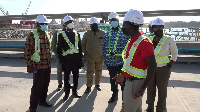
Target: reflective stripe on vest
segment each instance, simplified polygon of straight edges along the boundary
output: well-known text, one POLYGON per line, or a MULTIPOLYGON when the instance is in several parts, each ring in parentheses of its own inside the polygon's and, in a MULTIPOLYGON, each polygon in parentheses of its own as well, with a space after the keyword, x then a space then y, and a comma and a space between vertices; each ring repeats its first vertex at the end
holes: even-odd
MULTIPOLYGON (((119 37, 119 35, 121 31, 121 29, 123 28, 119 27, 118 31, 115 42, 113 47, 114 47, 112 52, 111 50, 111 38, 112 28, 110 29, 109 36, 108 49, 109 47, 109 53, 113 52, 114 53, 116 52, 116 48, 119 37)), ((114 57, 115 56, 119 56, 119 57, 123 55, 120 54, 114 54, 114 57)), ((113 56, 110 54, 106 54, 106 56, 113 56)))
MULTIPOLYGON (((31 56, 31 60, 36 61, 34 62, 39 62, 40 60, 40 40, 38 35, 37 30, 33 30, 35 31, 30 31, 34 34, 35 42, 35 51, 33 55, 31 56)), ((51 43, 50 34, 49 36, 48 32, 45 32, 47 37, 49 41, 50 49, 51 49, 51 43)), ((52 50, 50 50, 50 55, 52 51, 52 50)))
POLYGON ((123 66, 122 71, 126 72, 132 76, 139 78, 146 78, 147 74, 147 69, 143 70, 144 69, 140 69, 133 67, 130 65, 134 56, 135 53, 140 43, 143 39, 144 39, 146 38, 142 36, 140 36, 133 44, 129 52, 129 56, 126 58, 125 59, 126 55, 126 52, 128 45, 130 41, 130 39, 126 46, 124 50, 123 49, 122 57, 124 61, 124 65, 123 66))
MULTIPOLYGON (((156 63, 159 64, 165 64, 170 62, 169 57, 167 56, 161 56, 163 57, 159 56, 161 49, 168 38, 168 36, 163 35, 158 44, 154 50, 154 54, 156 59, 156 63)), ((152 42, 155 36, 151 36, 150 39, 152 42)))
POLYGON ((62 55, 65 56, 69 54, 79 53, 79 51, 78 48, 79 50, 78 46, 78 42, 79 40, 78 35, 79 34, 75 33, 75 45, 72 44, 66 34, 65 31, 62 31, 62 34, 65 40, 68 44, 70 48, 70 49, 63 53, 62 55))
MULTIPOLYGON (((62 29, 59 29, 57 32, 57 44, 58 42, 58 37, 61 32, 62 34, 62 29)), ((56 47, 59 47, 57 45, 56 43, 56 47)))

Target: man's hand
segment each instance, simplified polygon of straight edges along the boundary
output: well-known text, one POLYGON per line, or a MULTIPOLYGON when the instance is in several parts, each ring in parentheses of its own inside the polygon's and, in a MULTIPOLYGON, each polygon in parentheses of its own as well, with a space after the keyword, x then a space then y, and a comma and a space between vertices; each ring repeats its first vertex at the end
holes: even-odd
POLYGON ((138 93, 136 93, 133 97, 133 99, 135 99, 141 96, 143 96, 145 89, 143 89, 141 88, 138 93))
POLYGON ((168 66, 170 66, 170 69, 174 63, 173 59, 172 61, 171 59, 170 62, 169 61, 168 66))
POLYGON ((116 85, 118 84, 123 85, 124 77, 124 75, 120 73, 121 74, 118 74, 114 77, 111 79, 116 79, 116 83, 115 81, 116 85))
POLYGON ((33 66, 29 66, 31 67, 27 67, 27 72, 29 73, 33 73, 33 66))

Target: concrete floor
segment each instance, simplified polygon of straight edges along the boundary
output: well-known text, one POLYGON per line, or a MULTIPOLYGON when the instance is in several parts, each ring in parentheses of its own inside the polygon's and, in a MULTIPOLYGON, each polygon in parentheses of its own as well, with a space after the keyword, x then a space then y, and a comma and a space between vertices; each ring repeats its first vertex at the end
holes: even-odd
MULTIPOLYGON (((88 112, 123 112, 122 107, 121 92, 119 92, 119 97, 118 101, 116 101, 110 104, 107 102, 111 96, 109 76, 106 67, 104 66, 102 75, 101 84, 102 91, 97 91, 93 85, 92 91, 89 95, 84 94, 86 87, 86 74, 84 71, 86 67, 80 70, 79 86, 78 91, 82 96, 82 97, 78 99, 70 96, 68 100, 64 102, 62 99, 64 95, 63 89, 59 92, 56 91, 57 86, 56 71, 56 65, 55 60, 52 60, 52 68, 51 79, 49 87, 48 97, 47 100, 54 106, 49 108, 38 106, 37 112, 88 112)), ((29 101, 30 93, 32 85, 32 74, 26 73, 26 66, 24 60, 25 59, 5 58, 7 59, 1 58, 0 61, 0 112, 23 112, 28 111, 29 105, 29 101)), ((172 73, 169 82, 168 89, 167 106, 168 112, 199 112, 200 108, 200 64, 175 64, 172 69, 172 73)), ((143 98, 143 110, 145 110, 147 106, 145 103, 146 99, 146 92, 143 98)))

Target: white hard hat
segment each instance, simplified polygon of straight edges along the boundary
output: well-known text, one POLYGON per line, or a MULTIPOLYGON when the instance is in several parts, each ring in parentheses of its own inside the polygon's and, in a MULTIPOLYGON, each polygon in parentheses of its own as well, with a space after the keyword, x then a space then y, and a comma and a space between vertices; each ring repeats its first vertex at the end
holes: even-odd
POLYGON ((89 24, 98 23, 97 19, 95 17, 91 17, 90 22, 89 24))
POLYGON ((159 18, 158 18, 156 19, 155 19, 152 25, 165 25, 165 24, 163 20, 159 18))
POLYGON ((149 23, 150 27, 151 25, 152 27, 154 20, 151 20, 149 23))
POLYGON ((67 15, 66 17, 65 15, 63 22, 67 22, 71 20, 73 20, 73 18, 72 17, 67 15))
POLYGON ((132 23, 141 24, 143 24, 144 23, 143 14, 142 12, 137 10, 131 10, 133 9, 130 10, 125 14, 123 22, 124 21, 128 21, 132 23))
POLYGON ((110 19, 115 18, 119 18, 118 14, 115 12, 111 12, 108 17, 110 19))
POLYGON ((49 23, 47 19, 44 15, 38 15, 36 19, 36 22, 41 23, 49 23))

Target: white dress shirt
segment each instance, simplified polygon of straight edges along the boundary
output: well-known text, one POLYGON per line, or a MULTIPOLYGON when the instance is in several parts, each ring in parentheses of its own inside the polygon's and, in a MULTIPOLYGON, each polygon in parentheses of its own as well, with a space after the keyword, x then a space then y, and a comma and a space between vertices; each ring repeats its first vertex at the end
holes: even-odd
MULTIPOLYGON (((176 61, 177 59, 178 54, 178 50, 175 42, 169 35, 166 41, 162 47, 160 51, 159 56, 163 57, 161 56, 167 56, 171 55, 171 56, 170 60, 176 61)), ((157 67, 162 67, 168 65, 166 64, 157 64, 157 67)))

